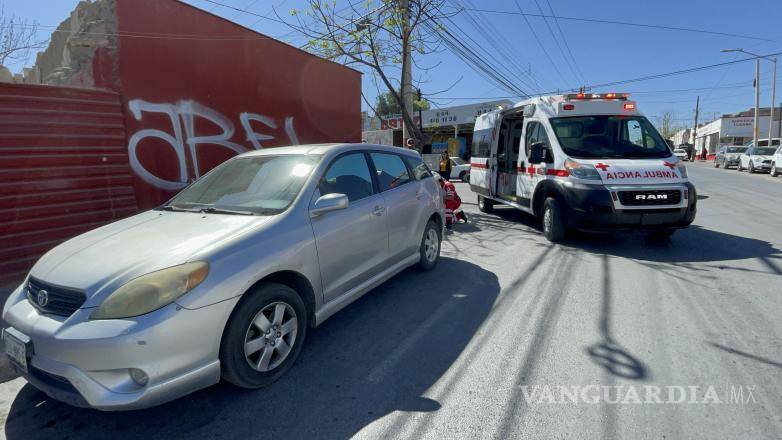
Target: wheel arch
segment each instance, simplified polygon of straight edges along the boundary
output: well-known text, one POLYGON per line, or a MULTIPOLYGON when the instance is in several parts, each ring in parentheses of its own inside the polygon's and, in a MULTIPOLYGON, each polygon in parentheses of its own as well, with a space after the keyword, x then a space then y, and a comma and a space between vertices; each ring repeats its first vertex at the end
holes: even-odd
POLYGON ((537 185, 533 195, 531 207, 535 216, 538 217, 542 216, 542 211, 545 200, 549 197, 553 197, 563 204, 563 209, 567 206, 565 197, 562 190, 557 183, 552 180, 547 179, 547 180, 542 181, 537 185))
POLYGON ((291 270, 281 270, 269 274, 258 280, 246 289, 242 296, 246 294, 262 284, 271 283, 281 284, 291 288, 301 297, 306 309, 308 325, 311 328, 315 326, 315 321, 316 303, 315 292, 310 281, 301 273, 291 270))

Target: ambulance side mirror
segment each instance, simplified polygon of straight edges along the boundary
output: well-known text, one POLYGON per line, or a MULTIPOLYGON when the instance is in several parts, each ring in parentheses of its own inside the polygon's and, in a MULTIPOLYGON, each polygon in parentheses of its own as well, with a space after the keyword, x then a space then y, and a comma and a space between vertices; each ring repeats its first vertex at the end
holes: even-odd
POLYGON ((530 147, 530 155, 528 159, 531 164, 538 164, 546 161, 548 152, 548 150, 543 142, 534 142, 530 147))

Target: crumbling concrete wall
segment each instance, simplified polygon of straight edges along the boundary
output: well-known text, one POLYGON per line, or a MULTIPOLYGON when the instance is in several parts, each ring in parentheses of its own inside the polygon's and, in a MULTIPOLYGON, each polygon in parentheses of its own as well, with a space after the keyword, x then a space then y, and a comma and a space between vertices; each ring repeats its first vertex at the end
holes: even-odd
POLYGON ((37 54, 35 66, 24 71, 24 83, 74 86, 119 88, 117 57, 118 43, 115 0, 85 0, 80 2, 67 19, 62 22, 52 34, 48 48, 37 54))

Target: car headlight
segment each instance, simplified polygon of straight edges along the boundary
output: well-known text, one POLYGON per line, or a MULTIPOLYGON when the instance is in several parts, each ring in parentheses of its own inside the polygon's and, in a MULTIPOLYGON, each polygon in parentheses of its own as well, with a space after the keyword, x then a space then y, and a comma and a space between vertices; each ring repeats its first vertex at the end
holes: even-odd
POLYGON ((108 296, 94 312, 90 315, 90 319, 118 319, 139 316, 161 308, 171 303, 200 284, 207 277, 209 267, 207 262, 192 262, 164 269, 141 276, 130 281, 108 296))
POLYGON ((687 169, 684 163, 680 161, 676 163, 676 167, 679 172, 680 176, 683 178, 688 178, 688 174, 687 169))
POLYGON ((754 156, 756 157, 753 157, 753 161, 757 162, 761 162, 762 160, 762 158, 758 156, 754 156))
POLYGON ((585 164, 568 159, 566 159, 564 165, 570 175, 580 179, 591 180, 600 180, 600 176, 598 172, 593 165, 589 164, 585 164))

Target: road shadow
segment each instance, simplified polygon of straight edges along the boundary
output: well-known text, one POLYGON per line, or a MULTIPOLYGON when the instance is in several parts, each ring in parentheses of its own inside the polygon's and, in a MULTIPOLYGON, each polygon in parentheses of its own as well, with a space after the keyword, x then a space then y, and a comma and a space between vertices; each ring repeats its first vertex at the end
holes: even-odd
POLYGON ((164 438, 347 438, 377 419, 393 411, 426 412, 437 411, 441 404, 422 396, 451 366, 490 312, 501 287, 494 274, 468 262, 443 257, 437 268, 429 273, 408 269, 366 295, 309 333, 299 360, 283 378, 266 389, 247 391, 222 383, 170 403, 147 410, 111 413, 75 408, 50 399, 30 385, 24 386, 14 399, 5 424, 5 434, 8 439, 110 438, 114 440, 164 438))
POLYGON ((602 294, 601 311, 598 324, 601 337, 600 341, 586 348, 586 351, 592 360, 612 375, 627 379, 640 380, 648 379, 648 371, 644 364, 621 345, 615 338, 611 329, 612 311, 612 288, 610 267, 607 255, 602 255, 602 294))
MULTIPOLYGON (((714 262, 757 258, 766 261, 771 258, 777 258, 782 255, 782 251, 767 241, 729 234, 693 225, 686 229, 677 231, 671 238, 654 240, 645 234, 621 233, 613 234, 575 233, 562 245, 597 254, 604 254, 644 261, 667 263, 691 263, 714 262)), ((772 262, 773 271, 782 274, 782 270, 772 262)))

